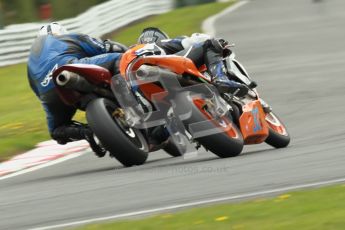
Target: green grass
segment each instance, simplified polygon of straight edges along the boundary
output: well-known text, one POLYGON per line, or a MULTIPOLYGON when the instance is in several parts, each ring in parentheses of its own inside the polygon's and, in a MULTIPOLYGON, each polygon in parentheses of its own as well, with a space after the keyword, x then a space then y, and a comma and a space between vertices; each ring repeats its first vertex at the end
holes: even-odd
MULTIPOLYGON (((49 136, 46 125, 44 112, 38 100, 30 89, 27 81, 25 64, 19 64, 0 68, 0 162, 16 154, 32 148, 38 142, 49 139, 49 136)), ((148 18, 139 23, 129 26, 117 33, 111 38, 129 45, 135 43, 143 28, 147 26, 155 26, 161 28, 165 31, 172 37, 185 34, 186 35, 196 32, 200 32, 200 25, 205 18, 218 12, 229 6, 233 2, 225 3, 213 3, 190 7, 180 8, 168 13, 148 18)), ((83 119, 83 114, 79 113, 77 120, 83 119)))
POLYGON ((180 212, 162 214, 142 219, 128 220, 113 222, 111 223, 87 225, 76 229, 81 230, 94 230, 129 229, 134 230, 187 229, 192 230, 209 229, 260 230, 270 230, 274 229, 285 230, 297 229, 310 230, 344 229, 345 223, 345 184, 324 188, 290 193, 279 195, 273 198, 260 198, 244 202, 229 204, 214 205, 209 207, 195 208, 180 212))
POLYGON ((44 113, 39 102, 34 95, 34 93, 30 91, 26 76, 26 68, 24 63, 3 68, 0 68, 0 147, 0 160, 22 151, 32 148, 33 145, 40 141, 48 139, 45 122, 44 113))
POLYGON ((141 22, 134 25, 126 28, 120 31, 111 38, 113 39, 122 42, 128 45, 136 43, 137 39, 141 33, 144 28, 150 26, 157 27, 161 29, 167 33, 170 37, 174 37, 184 35, 190 36, 192 33, 201 32, 201 25, 202 21, 208 17, 217 13, 224 9, 235 2, 233 1, 223 3, 212 3, 195 6, 180 8, 176 10, 160 15, 150 17, 146 19, 141 22))
MULTIPOLYGON (((46 140, 50 138, 47 129, 44 111, 39 101, 31 90, 26 75, 26 64, 19 64, 6 67, 0 69, 0 149, 0 161, 16 154, 32 148, 38 142, 46 140)), ((78 113, 76 119, 82 119, 82 113, 78 113)))

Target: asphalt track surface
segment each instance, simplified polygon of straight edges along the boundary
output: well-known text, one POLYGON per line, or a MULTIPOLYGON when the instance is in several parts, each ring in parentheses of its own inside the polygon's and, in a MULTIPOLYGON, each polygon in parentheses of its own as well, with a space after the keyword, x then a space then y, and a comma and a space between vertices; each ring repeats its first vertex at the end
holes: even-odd
POLYGON ((0 229, 23 229, 53 225, 178 204, 232 195, 236 195, 345 177, 345 101, 345 29, 345 0, 334 0, 313 2, 312 0, 254 0, 216 21, 217 34, 236 43, 237 58, 244 64, 251 75, 257 80, 262 97, 267 100, 286 123, 292 136, 292 142, 288 148, 276 150, 265 144, 247 147, 241 156, 229 159, 219 159, 213 154, 201 151, 197 157, 189 159, 172 158, 161 152, 153 153, 146 164, 140 167, 124 168, 118 163, 108 158, 96 159, 91 153, 53 166, 15 177, 0 181, 0 229))

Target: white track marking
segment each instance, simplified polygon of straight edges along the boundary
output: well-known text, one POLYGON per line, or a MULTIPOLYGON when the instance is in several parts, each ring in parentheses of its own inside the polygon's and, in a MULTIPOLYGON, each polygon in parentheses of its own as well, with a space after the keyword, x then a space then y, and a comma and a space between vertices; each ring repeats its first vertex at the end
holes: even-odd
POLYGON ((89 144, 84 140, 69 143, 65 145, 58 145, 54 140, 49 140, 44 142, 38 143, 35 148, 24 153, 14 156, 10 160, 0 163, 0 180, 9 178, 36 170, 45 167, 62 162, 69 159, 79 156, 89 148, 89 144))
POLYGON ((23 174, 31 172, 39 169, 57 164, 67 160, 75 158, 84 154, 88 152, 90 152, 90 150, 86 150, 82 152, 79 152, 67 155, 64 157, 59 158, 55 160, 50 161, 46 163, 28 168, 17 172, 11 173, 8 175, 7 175, 0 177, 0 181, 23 174))
POLYGON ((193 206, 203 205, 211 203, 214 203, 239 199, 253 198, 254 197, 262 196, 294 190, 309 188, 345 182, 345 178, 337 179, 319 182, 305 184, 285 187, 275 189, 260 191, 255 192, 224 197, 204 200, 186 203, 155 208, 132 212, 96 218, 83 220, 55 225, 33 228, 29 230, 45 230, 52 229, 69 227, 79 225, 88 224, 94 222, 113 220, 121 218, 130 217, 141 215, 153 214, 165 211, 169 211, 193 206))
POLYGON ((244 5, 248 3, 250 1, 245 0, 244 1, 240 1, 231 6, 227 8, 223 11, 217 14, 210 17, 203 21, 202 26, 202 30, 203 32, 212 36, 215 36, 216 34, 215 28, 214 24, 217 19, 229 13, 234 11, 244 5))

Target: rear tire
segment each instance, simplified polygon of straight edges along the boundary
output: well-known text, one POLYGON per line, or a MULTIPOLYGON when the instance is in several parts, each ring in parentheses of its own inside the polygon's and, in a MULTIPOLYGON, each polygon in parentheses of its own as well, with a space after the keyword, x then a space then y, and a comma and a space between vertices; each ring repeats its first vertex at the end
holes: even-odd
MULTIPOLYGON (((220 127, 225 124, 226 124, 228 128, 231 127, 230 129, 236 136, 231 138, 227 132, 219 132, 215 134, 208 135, 195 138, 203 147, 212 152, 216 155, 222 158, 233 157, 237 156, 242 152, 244 143, 242 135, 239 130, 229 117, 224 116, 218 125, 209 123, 206 127, 212 129, 217 128, 221 129, 220 127)), ((179 107, 186 108, 191 108, 191 115, 188 119, 183 121, 186 128, 188 130, 190 124, 194 124, 205 121, 208 121, 209 119, 193 102, 188 99, 190 94, 186 93, 180 95, 178 102, 179 107)))
POLYGON ((163 149, 165 152, 173 157, 177 157, 182 156, 182 155, 178 149, 178 148, 174 143, 172 140, 168 140, 168 142, 164 147, 163 149))
POLYGON ((145 139, 139 130, 129 128, 126 130, 120 124, 120 122, 113 118, 112 114, 118 107, 110 100, 102 98, 98 98, 89 103, 86 109, 86 117, 89 125, 102 144, 110 153, 110 155, 114 157, 126 167, 144 164, 148 156, 148 147, 145 139))
POLYGON ((208 150, 209 150, 218 156, 222 158, 234 157, 239 155, 242 152, 244 143, 243 138, 240 132, 233 122, 233 129, 236 129, 240 137, 236 139, 230 137, 224 133, 221 133, 203 137, 196 139, 208 150))

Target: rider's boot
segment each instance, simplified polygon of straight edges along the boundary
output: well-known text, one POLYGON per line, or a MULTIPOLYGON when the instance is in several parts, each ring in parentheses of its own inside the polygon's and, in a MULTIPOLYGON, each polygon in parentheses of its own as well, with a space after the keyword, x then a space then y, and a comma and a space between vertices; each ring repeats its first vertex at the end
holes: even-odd
POLYGON ((212 76, 212 81, 221 93, 225 93, 228 92, 233 93, 237 91, 236 95, 240 97, 246 95, 248 92, 248 88, 244 85, 237 82, 229 79, 226 69, 223 62, 223 48, 219 41, 215 39, 209 39, 206 43, 205 63, 211 76, 212 76))
POLYGON ((70 124, 61 126, 57 128, 53 131, 51 135, 53 139, 57 141, 60 144, 65 144, 69 142, 80 140, 84 140, 83 139, 87 140, 91 148, 95 154, 99 157, 104 157, 107 151, 99 144, 97 144, 92 131, 87 125, 77 122, 74 121, 70 124))

